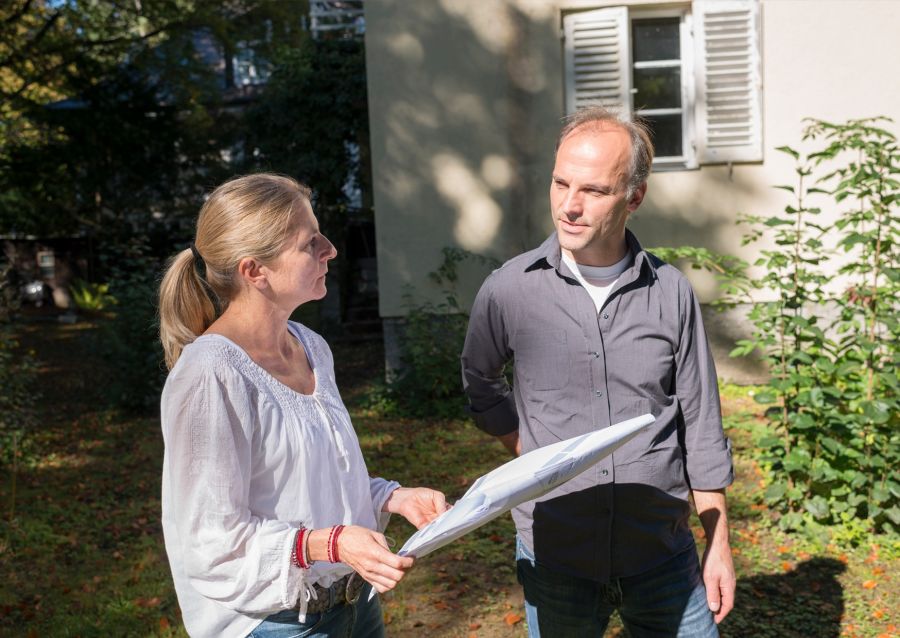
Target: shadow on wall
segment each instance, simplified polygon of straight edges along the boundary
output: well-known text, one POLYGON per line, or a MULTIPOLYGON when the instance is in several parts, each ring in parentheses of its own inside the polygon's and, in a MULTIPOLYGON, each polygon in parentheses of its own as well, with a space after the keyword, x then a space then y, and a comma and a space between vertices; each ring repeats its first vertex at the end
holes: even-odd
MULTIPOLYGON (((496 2, 484 3, 471 0, 444 0, 432 3, 383 2, 367 8, 367 46, 376 184, 379 197, 378 226, 384 316, 400 314, 402 287, 411 283, 420 295, 437 293, 424 276, 439 264, 441 247, 452 245, 503 260, 535 246, 553 230, 548 207, 548 189, 556 137, 563 112, 564 71, 559 36, 559 10, 553 3, 496 2)), ((756 196, 747 168, 723 166, 651 176, 650 201, 636 214, 632 226, 645 245, 702 245, 726 253, 739 245, 740 230, 733 223, 742 203, 756 196)), ((704 299, 705 282, 693 277, 704 299)), ((481 283, 464 281, 463 290, 481 283)))
POLYGON ((534 36, 534 32, 554 33, 554 13, 544 8, 527 15, 509 3, 438 2, 394 4, 388 8, 367 7, 367 49, 373 129, 372 142, 380 209, 378 218, 383 289, 382 307, 390 313, 397 305, 403 284, 429 289, 425 275, 439 265, 441 247, 454 245, 476 253, 505 259, 532 246, 543 232, 534 232, 534 209, 546 210, 548 176, 557 122, 538 116, 550 104, 552 113, 561 114, 561 79, 554 63, 559 58, 558 39, 534 36), (550 41, 550 50, 535 50, 534 42, 550 41))

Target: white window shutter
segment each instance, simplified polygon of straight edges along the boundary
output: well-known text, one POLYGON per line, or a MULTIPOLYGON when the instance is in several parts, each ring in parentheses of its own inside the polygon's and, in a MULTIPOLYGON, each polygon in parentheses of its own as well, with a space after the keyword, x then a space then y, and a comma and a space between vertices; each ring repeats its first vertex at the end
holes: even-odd
POLYGON ((699 163, 714 163, 738 161, 759 161, 763 160, 759 9, 758 0, 694 0, 693 7, 696 53, 696 74, 697 151, 699 163))
POLYGON ((631 86, 628 14, 626 7, 614 7, 569 14, 563 18, 566 91, 566 113, 570 114, 583 106, 601 105, 612 111, 630 113, 631 107, 631 86))

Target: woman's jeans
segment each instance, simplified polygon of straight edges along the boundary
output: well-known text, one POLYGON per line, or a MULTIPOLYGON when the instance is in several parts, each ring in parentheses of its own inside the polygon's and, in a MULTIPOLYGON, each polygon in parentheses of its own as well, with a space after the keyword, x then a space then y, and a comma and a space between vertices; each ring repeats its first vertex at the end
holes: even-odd
POLYGON ((536 563, 533 553, 517 538, 517 568, 518 578, 524 589, 529 638, 584 638, 603 635, 613 611, 618 610, 631 638, 669 637, 676 638, 718 638, 718 629, 709 610, 696 552, 693 548, 644 573, 630 577, 613 579, 605 584, 556 572, 536 563))
POLYGON ((361 591, 358 601, 354 604, 339 605, 325 612, 306 615, 304 623, 298 621, 299 612, 295 610, 286 610, 269 616, 246 637, 251 638, 385 638, 385 633, 378 595, 369 600, 371 585, 366 584, 361 591))

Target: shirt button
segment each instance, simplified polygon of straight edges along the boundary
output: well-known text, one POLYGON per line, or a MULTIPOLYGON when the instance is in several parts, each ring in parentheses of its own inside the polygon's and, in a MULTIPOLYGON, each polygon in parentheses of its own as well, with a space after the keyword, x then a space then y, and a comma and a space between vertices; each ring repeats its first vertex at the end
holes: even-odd
POLYGON ((606 476, 609 474, 608 470, 604 469, 601 470, 601 475, 606 476))
POLYGON ((603 392, 599 390, 595 390, 595 395, 599 397, 601 397, 603 396, 603 392))
POLYGON ((596 351, 590 353, 596 358, 599 358, 600 356, 600 352, 596 351))
POLYGON ((603 319, 605 320, 609 318, 609 317, 608 313, 604 313, 602 316, 603 319))

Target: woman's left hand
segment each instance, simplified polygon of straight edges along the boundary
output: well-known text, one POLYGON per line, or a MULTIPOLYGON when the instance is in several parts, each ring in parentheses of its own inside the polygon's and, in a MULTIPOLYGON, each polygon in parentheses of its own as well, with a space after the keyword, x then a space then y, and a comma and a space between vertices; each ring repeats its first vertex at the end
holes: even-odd
POLYGON ((418 529, 422 527, 450 508, 443 493, 429 488, 407 488, 399 487, 391 494, 383 507, 383 511, 400 514, 418 529))

